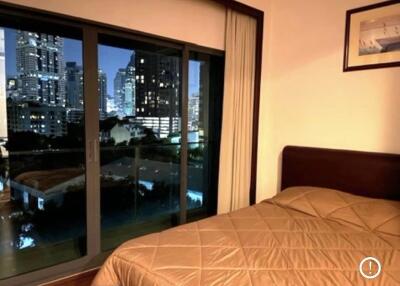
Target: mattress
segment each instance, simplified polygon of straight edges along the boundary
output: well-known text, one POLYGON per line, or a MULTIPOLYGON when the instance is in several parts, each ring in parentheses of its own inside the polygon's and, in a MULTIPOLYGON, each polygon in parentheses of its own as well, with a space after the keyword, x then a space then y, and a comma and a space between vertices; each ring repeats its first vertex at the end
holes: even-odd
MULTIPOLYGON (((226 214, 216 216, 131 240, 118 247, 104 264, 93 282, 94 286, 112 286, 199 285, 327 285, 400 285, 400 202, 366 198, 328 189, 305 187, 288 188, 273 198, 252 206, 226 214), (359 267, 361 261, 367 257, 374 257, 381 262, 381 271, 375 279, 367 279, 361 275, 359 267)), ((367 265, 363 265, 363 273, 368 272, 367 265)), ((373 264, 373 271, 377 272, 377 264, 373 264)))

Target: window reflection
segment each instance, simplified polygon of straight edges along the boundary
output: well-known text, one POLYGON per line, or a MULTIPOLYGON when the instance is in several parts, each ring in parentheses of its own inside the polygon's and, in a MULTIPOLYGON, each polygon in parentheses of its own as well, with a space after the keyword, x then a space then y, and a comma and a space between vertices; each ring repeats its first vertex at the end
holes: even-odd
POLYGON ((180 162, 180 141, 174 139, 180 137, 180 102, 181 98, 180 79, 181 58, 178 51, 152 51, 140 49, 124 48, 107 45, 99 45, 99 64, 107 79, 104 93, 99 93, 100 101, 105 97, 107 109, 100 121, 101 163, 101 189, 102 243, 103 249, 109 249, 132 237, 166 228, 176 224, 176 214, 179 210, 180 162))
POLYGON ((82 42, 78 40, 37 32, 0 28, 0 260, 0 279, 74 259, 85 254, 85 175, 84 152, 83 94, 81 86, 82 78, 82 42))
POLYGON ((193 219, 206 216, 215 213, 216 208, 219 150, 219 145, 222 101, 223 83, 223 57, 194 52, 190 52, 189 69, 188 120, 188 186, 187 195, 189 214, 189 219, 193 219))

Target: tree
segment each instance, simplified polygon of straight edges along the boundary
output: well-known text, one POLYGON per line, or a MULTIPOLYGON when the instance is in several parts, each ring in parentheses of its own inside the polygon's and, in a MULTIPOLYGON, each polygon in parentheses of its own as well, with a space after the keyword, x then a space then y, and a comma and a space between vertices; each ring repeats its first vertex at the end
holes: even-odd
POLYGON ((50 144, 50 141, 48 137, 40 134, 29 131, 17 132, 9 131, 8 141, 5 146, 7 150, 11 152, 15 151, 38 150, 43 149, 47 149, 50 144))
POLYGON ((84 134, 84 126, 81 124, 72 123, 68 123, 67 126, 67 131, 65 135, 57 137, 52 138, 50 141, 51 147, 61 149, 66 148, 70 148, 72 149, 81 148, 85 145, 84 140, 85 135, 84 134))
POLYGON ((138 138, 134 138, 136 137, 132 138, 131 138, 128 144, 130 146, 134 146, 139 144, 140 143, 140 139, 138 138))
POLYGON ((203 158, 204 154, 204 149, 200 147, 195 147, 197 148, 189 149, 188 151, 189 157, 190 159, 199 160, 203 158))
POLYGON ((123 147, 127 146, 128 142, 126 140, 121 142, 120 142, 114 145, 117 147, 123 147))
POLYGON ((115 139, 113 138, 111 138, 106 141, 101 141, 100 144, 101 147, 111 147, 115 146, 115 139))
POLYGON ((143 132, 144 134, 144 135, 140 140, 140 144, 155 144, 159 143, 159 141, 153 130, 149 128, 145 128, 143 132))

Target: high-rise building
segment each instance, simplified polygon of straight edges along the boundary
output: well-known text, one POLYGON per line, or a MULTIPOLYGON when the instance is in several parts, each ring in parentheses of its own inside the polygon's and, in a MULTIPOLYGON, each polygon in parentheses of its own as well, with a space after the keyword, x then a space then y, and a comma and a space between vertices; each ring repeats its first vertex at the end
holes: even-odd
POLYGON ((124 68, 120 68, 117 72, 114 79, 114 103, 117 110, 117 114, 121 117, 125 116, 123 109, 123 105, 125 98, 125 87, 126 69, 124 68))
POLYGON ((81 110, 83 109, 84 102, 83 101, 83 78, 82 80, 83 75, 82 66, 78 66, 76 62, 66 62, 65 73, 65 80, 66 106, 70 108, 81 110))
POLYGON ((198 91, 189 95, 188 106, 188 127, 189 131, 198 131, 199 123, 199 93, 198 91))
MULTIPOLYGON (((8 135, 7 128, 7 110, 6 99, 7 101, 6 92, 6 82, 5 59, 5 46, 4 29, 0 29, 0 144, 3 140, 7 140, 8 135)), ((1 157, 1 152, 0 155, 1 157)))
POLYGON ((108 94, 107 97, 107 115, 110 116, 118 116, 117 111, 117 106, 115 104, 115 99, 113 94, 108 94))
POLYGON ((6 97, 14 100, 18 100, 19 96, 21 92, 21 81, 18 76, 7 76, 6 83, 6 97))
POLYGON ((125 68, 120 68, 117 72, 114 79, 114 103, 116 107, 118 116, 122 117, 129 116, 135 116, 136 87, 135 72, 136 68, 135 64, 135 53, 133 50, 130 60, 125 68))
POLYGON ((68 123, 82 123, 84 119, 84 111, 83 109, 69 108, 67 109, 66 110, 66 119, 68 123))
POLYGON ((135 110, 136 102, 136 89, 135 74, 136 70, 135 63, 135 52, 133 52, 131 56, 130 60, 126 68, 125 78, 124 93, 123 111, 126 116, 135 116, 136 114, 135 110))
POLYGON ((210 95, 210 77, 209 79, 210 71, 210 65, 205 62, 200 62, 199 81, 199 115, 198 128, 201 136, 208 137, 209 131, 208 129, 209 125, 209 115, 210 105, 209 101, 210 95))
POLYGON ((181 128, 181 122, 180 118, 176 117, 151 117, 148 116, 144 117, 134 117, 129 119, 130 121, 138 126, 140 126, 151 129, 158 138, 166 138, 172 133, 178 133, 181 128))
MULTIPOLYGON (((180 62, 179 58, 136 51, 136 76, 136 100, 135 104, 136 108, 136 116, 141 117, 148 117, 169 118, 169 133, 176 132, 175 127, 180 124, 174 124, 174 120, 180 117, 180 85, 179 87, 180 62)), ((163 129, 159 125, 159 130, 163 129)))
POLYGON ((65 106, 66 102, 65 95, 64 61, 63 52, 63 39, 60 37, 42 33, 35 33, 18 30, 16 36, 16 55, 17 71, 21 80, 22 87, 19 99, 43 104, 51 106, 65 106))
POLYGON ((98 73, 98 82, 99 102, 99 107, 100 117, 103 118, 106 116, 107 112, 107 75, 101 70, 99 70, 98 73))

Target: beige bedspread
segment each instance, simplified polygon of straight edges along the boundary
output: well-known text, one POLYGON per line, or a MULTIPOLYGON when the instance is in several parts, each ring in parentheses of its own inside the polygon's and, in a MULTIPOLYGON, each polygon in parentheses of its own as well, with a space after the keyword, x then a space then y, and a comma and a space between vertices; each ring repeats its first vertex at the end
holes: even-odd
POLYGON ((400 285, 400 202, 370 199, 327 189, 302 187, 288 189, 271 199, 247 208, 230 213, 213 217, 128 241, 119 247, 107 260, 93 282, 93 286, 124 285, 146 286, 165 285, 251 285, 255 286, 278 285, 400 285), (374 256, 382 262, 382 272, 377 278, 370 280, 363 278, 359 271, 359 262, 367 256, 374 256))

